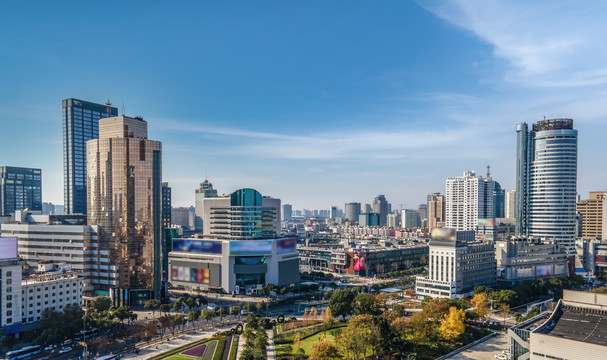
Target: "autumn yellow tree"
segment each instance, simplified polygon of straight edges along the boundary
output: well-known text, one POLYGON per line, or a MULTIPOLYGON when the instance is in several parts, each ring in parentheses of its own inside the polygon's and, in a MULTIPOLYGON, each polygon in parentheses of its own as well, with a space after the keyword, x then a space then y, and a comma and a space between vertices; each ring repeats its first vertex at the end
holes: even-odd
POLYGON ((309 319, 309 314, 307 310, 305 310, 304 314, 302 316, 304 323, 305 324, 307 324, 309 319))
POLYGON ((314 321, 312 320, 317 320, 318 316, 318 314, 317 310, 313 307, 310 312, 309 316, 309 320, 314 321))
POLYGON ((450 307, 449 312, 443 319, 440 324, 439 328, 439 332, 442 338, 448 341, 454 340, 460 337, 464 333, 465 329, 465 314, 463 310, 458 309, 455 307, 450 307))
POLYGON ((475 294, 471 301, 472 306, 476 308, 476 313, 478 317, 483 318, 489 313, 489 304, 487 296, 485 293, 479 293, 475 294))
POLYGON ((337 359, 341 358, 338 347, 332 343, 327 341, 321 341, 312 345, 311 355, 307 360, 324 360, 337 359))

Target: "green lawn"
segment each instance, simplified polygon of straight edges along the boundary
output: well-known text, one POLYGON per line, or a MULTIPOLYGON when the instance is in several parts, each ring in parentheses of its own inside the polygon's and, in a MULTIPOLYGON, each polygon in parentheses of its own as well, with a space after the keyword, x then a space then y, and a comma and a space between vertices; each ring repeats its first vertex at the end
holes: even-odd
MULTIPOLYGON (((320 339, 323 333, 322 332, 315 335, 309 337, 303 340, 301 340, 301 347, 305 350, 306 354, 307 355, 311 355, 312 345, 317 343, 320 342, 320 339)), ((327 331, 326 335, 326 339, 330 342, 334 342, 334 336, 329 334, 327 331)))
MULTIPOLYGON (((301 340, 301 346, 305 352, 308 357, 311 353, 312 345, 319 342, 321 337, 322 333, 323 332, 316 334, 305 339, 301 340)), ((290 346, 294 348, 296 346, 293 344, 276 344, 275 347, 277 355, 287 355, 284 349, 286 346, 290 346)), ((334 342, 334 336, 330 334, 331 330, 326 331, 326 339, 330 342, 334 342)))

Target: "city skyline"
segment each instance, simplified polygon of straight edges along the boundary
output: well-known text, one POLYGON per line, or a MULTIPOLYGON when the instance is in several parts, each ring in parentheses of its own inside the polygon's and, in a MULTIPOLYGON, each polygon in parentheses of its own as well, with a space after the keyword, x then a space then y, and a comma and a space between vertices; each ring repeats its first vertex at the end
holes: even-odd
MULTIPOLYGON (((476 2, 447 2, 440 6, 399 3, 308 6, 270 2, 265 5, 198 4, 187 10, 152 4, 144 11, 134 2, 111 16, 80 3, 64 9, 41 3, 27 19, 6 16, 0 27, 7 36, 1 40, 0 64, 11 71, 3 75, 0 117, 10 137, 0 144, 1 153, 10 154, 1 165, 43 169, 42 201, 63 204, 61 100, 72 97, 103 104, 107 99, 127 115, 142 115, 151 125, 150 137, 163 142, 163 179, 173 188, 173 206, 193 206, 195 189, 207 177, 223 195, 247 185, 281 199, 295 208, 326 208, 351 202, 369 203, 380 193, 396 208, 416 208, 430 192, 445 192, 445 179, 468 170, 481 171, 491 164, 492 176, 507 192, 515 188, 516 123, 563 117, 573 118, 580 136, 577 192, 584 198, 589 191, 603 190, 607 169, 594 166, 602 162, 602 135, 607 128, 602 100, 607 80, 602 64, 607 54, 599 37, 605 5, 596 2, 581 9, 572 4, 476 2), (563 30, 547 24, 565 18, 570 26, 563 30), (128 34, 121 29, 137 17, 137 25, 128 34), (52 14, 65 10, 65 19, 58 24, 52 14), (121 59, 123 53, 135 62, 121 59), (593 58, 584 56, 592 48, 593 58)), ((5 14, 25 11, 22 4, 8 4, 5 14)))

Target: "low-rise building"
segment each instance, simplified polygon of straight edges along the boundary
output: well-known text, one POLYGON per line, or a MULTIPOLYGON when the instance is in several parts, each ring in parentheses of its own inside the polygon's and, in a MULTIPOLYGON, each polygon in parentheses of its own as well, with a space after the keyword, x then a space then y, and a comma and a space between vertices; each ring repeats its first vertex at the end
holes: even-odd
POLYGON ((0 333, 9 334, 21 331, 21 289, 22 271, 21 264, 17 256, 17 238, 0 238, 0 333))
POLYGON ((546 277, 566 277, 568 274, 568 267, 567 254, 564 247, 553 241, 545 241, 535 238, 519 237, 504 241, 495 241, 495 257, 497 262, 498 280, 512 285, 516 282, 546 277))
POLYGON ((496 265, 494 244, 483 242, 465 242, 456 240, 456 230, 452 228, 434 228, 432 232, 432 237, 429 244, 429 271, 428 276, 417 276, 416 281, 416 297, 421 298, 429 297, 436 298, 459 298, 471 294, 476 286, 494 286, 496 282, 496 265))
POLYGON ((553 312, 547 318, 537 317, 527 322, 519 324, 508 331, 512 359, 519 360, 527 359, 534 360, 559 359, 604 359, 607 348, 607 295, 587 292, 563 290, 563 299, 559 301, 553 312))
POLYGON ((422 265, 423 258, 428 259, 428 246, 415 244, 403 245, 381 245, 374 243, 370 244, 357 244, 353 247, 336 244, 328 244, 313 246, 298 247, 300 271, 325 271, 334 273, 355 275, 371 277, 397 271, 404 270, 422 265))
POLYGON ((40 320, 43 313, 48 307, 58 312, 62 312, 67 305, 75 305, 82 308, 83 290, 84 279, 76 273, 51 272, 36 275, 23 279, 21 289, 21 308, 22 324, 32 323, 40 320))
POLYGON ((22 211, 16 211, 14 221, 0 225, 1 237, 18 237, 18 251, 20 258, 24 261, 26 266, 36 269, 39 262, 50 262, 67 265, 73 271, 81 273, 84 279, 84 290, 94 296, 94 290, 104 287, 113 287, 118 286, 118 265, 110 263, 109 250, 102 250, 99 241, 99 226, 86 225, 86 215, 42 215, 38 212, 22 211))

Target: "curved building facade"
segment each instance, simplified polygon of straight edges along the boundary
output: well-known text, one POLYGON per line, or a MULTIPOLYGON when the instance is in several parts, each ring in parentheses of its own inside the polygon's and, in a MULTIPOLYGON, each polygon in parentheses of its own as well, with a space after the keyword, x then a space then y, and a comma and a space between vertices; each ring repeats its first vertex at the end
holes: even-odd
POLYGON ((520 124, 518 128, 517 175, 517 195, 516 208, 518 233, 546 239, 554 240, 564 246, 571 257, 575 252, 576 225, 577 163, 577 130, 573 129, 573 119, 552 119, 541 121, 534 124, 531 131, 527 131, 527 124, 520 124))

